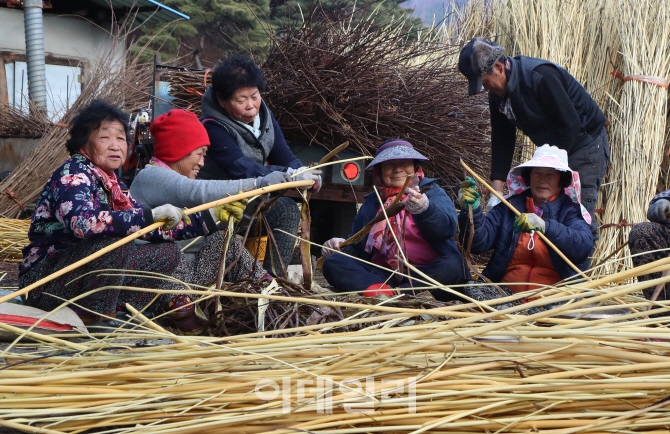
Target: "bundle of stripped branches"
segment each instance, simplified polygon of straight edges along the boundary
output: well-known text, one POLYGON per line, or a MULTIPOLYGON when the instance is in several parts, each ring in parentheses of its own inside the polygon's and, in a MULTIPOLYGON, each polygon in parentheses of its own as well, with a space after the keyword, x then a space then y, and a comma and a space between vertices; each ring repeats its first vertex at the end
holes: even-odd
POLYGON ((0 104, 0 135, 10 135, 36 137, 42 135, 51 124, 42 111, 34 110, 27 114, 12 105, 4 104, 0 104))
MULTIPOLYGON (((330 17, 315 8, 299 28, 286 30, 273 37, 267 57, 261 65, 266 81, 265 101, 274 114, 287 140, 318 144, 330 149, 348 140, 364 154, 373 154, 383 140, 391 138, 405 138, 432 160, 425 168, 447 181, 461 180, 461 170, 457 159, 462 158, 479 171, 486 173, 490 158, 487 106, 484 96, 468 97, 464 77, 457 71, 455 61, 459 47, 442 43, 429 32, 415 40, 405 20, 396 20, 385 26, 375 25, 382 12, 370 11, 365 18, 354 20, 353 15, 330 17)), ((196 112, 200 111, 200 96, 211 81, 211 74, 204 71, 169 72, 175 103, 196 112)))

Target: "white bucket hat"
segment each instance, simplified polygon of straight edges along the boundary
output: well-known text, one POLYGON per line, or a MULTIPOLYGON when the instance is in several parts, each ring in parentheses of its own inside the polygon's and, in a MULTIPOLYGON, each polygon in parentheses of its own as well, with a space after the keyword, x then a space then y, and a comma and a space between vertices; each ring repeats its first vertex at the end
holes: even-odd
POLYGON ((568 156, 566 151, 555 146, 545 144, 537 149, 530 160, 518 166, 511 170, 511 174, 518 176, 521 176, 523 168, 541 167, 552 168, 560 171, 573 173, 568 164, 568 156))

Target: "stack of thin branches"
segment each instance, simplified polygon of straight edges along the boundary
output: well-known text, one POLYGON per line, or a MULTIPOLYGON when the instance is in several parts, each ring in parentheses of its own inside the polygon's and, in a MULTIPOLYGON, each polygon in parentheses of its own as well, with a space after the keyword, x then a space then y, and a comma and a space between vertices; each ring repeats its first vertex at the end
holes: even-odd
MULTIPOLYGON (((365 154, 373 154, 383 140, 391 138, 405 138, 432 160, 426 168, 446 181, 454 181, 460 178, 462 172, 457 160, 461 158, 482 172, 488 172, 490 149, 487 145, 489 126, 485 96, 469 97, 464 79, 456 69, 455 59, 459 46, 442 43, 429 35, 413 41, 404 21, 396 21, 381 27, 373 25, 380 16, 374 11, 361 21, 352 21, 350 17, 307 16, 301 28, 286 31, 274 36, 266 60, 261 64, 268 88, 264 98, 288 140, 319 144, 329 149, 347 140, 365 154)), ((201 95, 205 89, 205 71, 170 72, 172 92, 178 105, 199 112, 201 95)))
MULTIPOLYGON (((213 298, 199 304, 198 308, 202 310, 207 321, 206 330, 210 336, 232 336, 256 332, 259 322, 259 315, 263 315, 264 330, 277 330, 276 337, 288 337, 296 334, 280 332, 290 327, 312 326, 318 324, 337 323, 355 315, 359 318, 371 318, 380 314, 372 309, 361 314, 358 309, 340 306, 324 306, 319 304, 297 303, 291 301, 269 300, 262 313, 258 311, 258 300, 232 296, 213 298)), ((416 296, 401 296, 385 302, 385 306, 414 308, 419 309, 433 309, 447 305, 437 301, 427 293, 416 296)), ((241 282, 225 284, 222 289, 239 294, 262 294, 271 283, 245 280, 241 282)), ((301 297, 312 297, 314 294, 305 290, 302 286, 294 284, 284 279, 276 279, 278 286, 271 294, 294 298, 301 297)), ((345 303, 354 303, 361 305, 378 303, 380 298, 363 297, 356 294, 341 295, 333 294, 327 299, 345 303)), ((354 324, 343 327, 333 327, 330 332, 354 331, 380 322, 361 324, 354 324)), ((443 317, 432 317, 427 314, 423 321, 427 323, 446 319, 443 317)), ((404 318, 394 326, 400 326, 415 322, 404 318)))
MULTIPOLYGON (((24 204, 29 204, 37 200, 38 196, 51 175, 69 156, 65 146, 70 131, 67 127, 79 111, 94 99, 103 99, 119 106, 126 112, 147 105, 148 95, 144 90, 149 88, 152 77, 151 70, 138 63, 137 57, 120 57, 115 46, 110 48, 93 61, 82 85, 81 95, 59 122, 46 128, 39 143, 31 155, 22 162, 4 181, 0 182, 0 208, 5 216, 15 218, 20 215, 24 204), (9 189, 18 202, 6 193, 9 189)), ((115 44, 125 45, 125 37, 118 37, 115 44)))
MULTIPOLYGON (((272 338, 276 330, 222 338, 171 335, 150 322, 137 335, 125 330, 85 342, 71 342, 29 331, 31 337, 49 345, 13 343, 0 354, 7 362, 0 371, 0 425, 28 432, 60 433, 103 432, 182 433, 363 433, 372 432, 405 433, 439 432, 462 433, 519 433, 538 431, 565 434, 589 432, 667 433, 669 375, 667 317, 647 319, 646 315, 668 310, 669 301, 651 303, 634 295, 644 286, 668 283, 670 275, 644 284, 619 284, 637 273, 663 271, 670 266, 668 258, 639 269, 576 285, 547 287, 530 303, 497 311, 491 307, 500 301, 425 309, 387 307, 383 305, 347 305, 350 309, 386 311, 375 318, 352 318, 328 324, 316 324, 286 329, 285 333, 306 333, 285 338, 272 338), (601 303, 621 306, 631 312, 612 319, 587 320, 582 316, 607 309, 601 303), (354 332, 321 334, 324 329, 374 321, 379 325, 354 332), (420 318, 426 314, 447 319, 439 322, 386 327, 399 319, 420 318), (559 305, 526 316, 517 314, 528 307, 555 306, 559 305), (172 339, 175 344, 153 346, 145 339, 172 339), (140 341, 119 341, 132 336, 140 341), (470 309, 485 309, 477 314, 470 309)), ((313 297, 308 303, 334 307, 346 304, 313 297)), ((271 294, 268 299, 291 301, 288 297, 271 294)), ((240 297, 258 299, 258 294, 240 293, 240 297)), ((192 291, 210 297, 218 291, 192 291)))
POLYGON ((28 115, 12 105, 0 104, 0 135, 10 135, 34 137, 41 136, 51 124, 44 114, 40 111, 34 110, 28 115))

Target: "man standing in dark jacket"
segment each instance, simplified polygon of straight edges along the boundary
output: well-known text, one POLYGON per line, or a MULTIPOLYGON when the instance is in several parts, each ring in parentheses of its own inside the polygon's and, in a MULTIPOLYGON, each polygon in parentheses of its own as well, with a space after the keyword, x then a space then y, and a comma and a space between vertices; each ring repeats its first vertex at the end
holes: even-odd
POLYGON ((489 104, 491 121, 492 159, 491 180, 494 188, 500 192, 511 166, 516 139, 516 129, 520 130, 538 146, 548 144, 567 150, 570 168, 579 173, 582 187, 581 201, 592 217, 591 229, 595 242, 598 238, 598 227, 594 214, 598 192, 605 174, 610 154, 605 127, 606 117, 582 85, 563 68, 549 61, 523 56, 511 57, 505 56, 503 47, 480 38, 473 38, 461 51, 459 59, 459 70, 469 80, 469 95, 475 95, 483 89, 489 92, 489 104))

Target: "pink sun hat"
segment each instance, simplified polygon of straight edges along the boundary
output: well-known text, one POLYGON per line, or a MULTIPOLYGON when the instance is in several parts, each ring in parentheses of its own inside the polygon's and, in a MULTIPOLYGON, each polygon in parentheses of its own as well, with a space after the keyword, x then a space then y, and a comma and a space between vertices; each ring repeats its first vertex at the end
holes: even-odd
POLYGON ((530 160, 518 166, 511 170, 511 174, 520 176, 524 168, 540 167, 551 168, 560 171, 573 173, 568 164, 568 156, 566 151, 555 146, 545 144, 537 149, 530 160))

